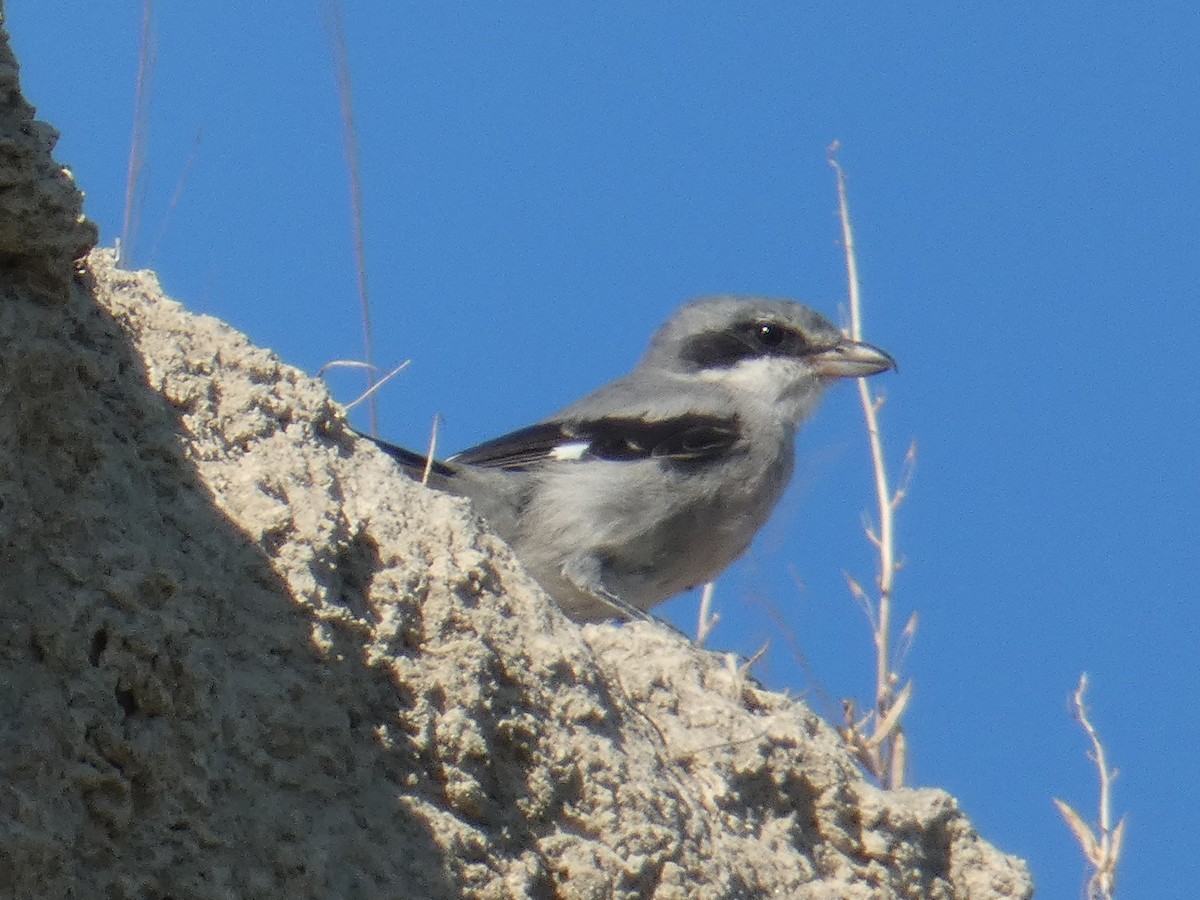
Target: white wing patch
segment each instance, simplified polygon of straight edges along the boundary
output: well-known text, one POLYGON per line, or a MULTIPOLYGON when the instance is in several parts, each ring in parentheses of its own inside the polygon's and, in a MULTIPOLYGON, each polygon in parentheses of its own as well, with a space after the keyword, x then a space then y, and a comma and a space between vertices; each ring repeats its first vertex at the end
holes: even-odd
POLYGON ((590 446, 590 442, 586 441, 578 441, 569 443, 561 444, 553 448, 549 454, 551 458, 557 461, 577 461, 583 458, 590 446))

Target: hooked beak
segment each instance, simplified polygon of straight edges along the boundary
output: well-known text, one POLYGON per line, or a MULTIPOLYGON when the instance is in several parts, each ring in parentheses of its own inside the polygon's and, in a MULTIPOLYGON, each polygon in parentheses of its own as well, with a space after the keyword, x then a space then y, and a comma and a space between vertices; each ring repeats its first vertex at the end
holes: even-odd
POLYGON ((820 377, 832 379, 850 377, 863 377, 898 368, 892 356, 881 349, 866 343, 854 341, 847 338, 830 348, 816 352, 808 357, 814 370, 820 377))

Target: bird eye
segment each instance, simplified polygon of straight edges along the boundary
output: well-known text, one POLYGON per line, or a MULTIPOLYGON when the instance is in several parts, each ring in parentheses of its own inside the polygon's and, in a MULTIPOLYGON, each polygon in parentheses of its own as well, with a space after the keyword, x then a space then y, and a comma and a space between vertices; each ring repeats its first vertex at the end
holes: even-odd
POLYGON ((761 345, 768 348, 776 348, 780 346, 784 339, 784 330, 776 326, 766 323, 762 323, 756 326, 756 337, 761 345))

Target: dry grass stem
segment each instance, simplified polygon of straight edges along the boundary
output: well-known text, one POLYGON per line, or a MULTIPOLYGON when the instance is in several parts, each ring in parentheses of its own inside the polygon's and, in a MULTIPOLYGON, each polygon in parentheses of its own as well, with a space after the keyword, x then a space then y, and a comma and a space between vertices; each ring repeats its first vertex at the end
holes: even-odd
POLYGON ((430 441, 427 450, 425 466, 422 475, 421 484, 427 486, 435 459, 437 442, 441 419, 440 415, 435 414, 431 427, 430 441))
MULTIPOLYGON (((373 380, 369 388, 346 406, 347 411, 352 409, 365 400, 382 387, 392 378, 411 364, 411 358, 399 364, 377 380, 373 380)), ((351 368, 371 369, 375 368, 364 362, 344 360, 337 360, 325 364, 318 372, 319 376, 323 376, 329 369, 338 367, 351 368)))
MULTIPOLYGON (((373 335, 367 273, 358 141, 352 103, 351 81, 346 43, 338 0, 321 0, 321 14, 329 37, 337 82, 343 129, 343 140, 349 183, 356 266, 365 360, 369 367, 373 360, 373 335)), ((367 390, 362 396, 368 400, 370 432, 373 436, 378 434, 378 412, 372 387, 375 369, 367 368, 367 390)))
POLYGON ((138 223, 140 206, 143 199, 141 177, 145 164, 148 140, 150 95, 155 58, 155 41, 153 27, 153 0, 145 0, 143 7, 142 26, 139 50, 138 68, 135 85, 134 117, 127 171, 121 239, 118 246, 118 265, 125 269, 132 265, 133 249, 138 223))
MULTIPOLYGON (((845 704, 842 736, 864 767, 888 789, 904 786, 907 748, 900 720, 912 696, 912 682, 903 682, 898 673, 899 661, 911 646, 915 635, 916 617, 910 617, 903 633, 904 654, 894 655, 892 645, 892 596, 896 574, 901 566, 895 551, 895 511, 905 498, 911 479, 915 445, 910 446, 897 490, 891 490, 879 420, 884 398, 873 393, 867 378, 859 378, 857 384, 868 435, 877 506, 877 523, 864 522, 865 534, 879 556, 875 596, 871 596, 853 576, 845 575, 852 595, 868 619, 874 640, 876 685, 874 709, 861 717, 852 701, 845 704)), ((845 172, 835 157, 840 145, 836 142, 829 149, 829 164, 835 170, 843 247, 846 261, 850 314, 849 336, 855 340, 863 340, 861 296, 855 245, 848 203, 845 172)))
MULTIPOLYGON (((800 667, 808 685, 807 694, 814 702, 821 714, 831 721, 837 718, 838 710, 841 703, 833 698, 825 688, 815 672, 805 653, 793 627, 776 606, 770 605, 767 610, 779 633, 783 635, 793 658, 800 667)), ((796 582, 798 590, 802 589, 802 584, 794 571, 790 573, 796 582)))
POLYGON ((708 582, 702 590, 701 599, 699 610, 697 633, 695 642, 698 647, 703 645, 721 618, 720 614, 712 612, 712 602, 715 591, 715 582, 708 582))
POLYGON ((367 364, 361 361, 355 360, 333 360, 324 364, 318 369, 317 376, 322 378, 331 370, 337 368, 366 368, 367 364))
POLYGON ((157 235, 151 248, 149 263, 152 266, 157 254, 159 247, 166 235, 171 219, 181 200, 188 176, 198 154, 202 136, 202 128, 197 128, 193 143, 182 169, 174 191, 169 202, 157 235))
POLYGON ((908 656, 915 642, 916 633, 919 622, 919 616, 917 612, 913 611, 901 632, 899 643, 895 649, 893 658, 896 667, 900 668, 908 656))
POLYGON ((764 658, 770 647, 770 641, 768 640, 751 656, 743 662, 737 668, 738 672, 741 676, 745 677, 749 675, 755 665, 764 658))
POLYGON ((1091 745, 1089 756, 1096 766, 1100 782, 1099 823, 1095 830, 1066 802, 1055 797, 1053 801, 1072 832, 1093 869, 1087 887, 1089 900, 1113 900, 1115 895, 1116 873, 1122 848, 1126 820, 1123 816, 1113 828, 1111 810, 1111 788, 1119 772, 1109 768, 1105 751, 1097 732, 1088 715, 1084 699, 1089 680, 1084 672, 1073 695, 1073 714, 1087 735, 1091 745))

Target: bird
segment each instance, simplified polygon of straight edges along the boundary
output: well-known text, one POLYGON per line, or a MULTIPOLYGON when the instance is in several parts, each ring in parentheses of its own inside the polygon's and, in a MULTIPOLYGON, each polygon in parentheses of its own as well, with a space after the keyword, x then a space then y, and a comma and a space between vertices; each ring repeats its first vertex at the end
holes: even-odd
POLYGON ((652 606, 713 580, 744 553, 773 510, 794 471, 796 433, 831 383, 897 368, 892 356, 875 346, 848 338, 826 317, 797 301, 721 294, 683 304, 654 334, 643 357, 631 371, 542 420, 439 461, 365 434, 418 481, 427 473, 428 486, 466 498, 568 616, 579 622, 646 619, 652 606))

